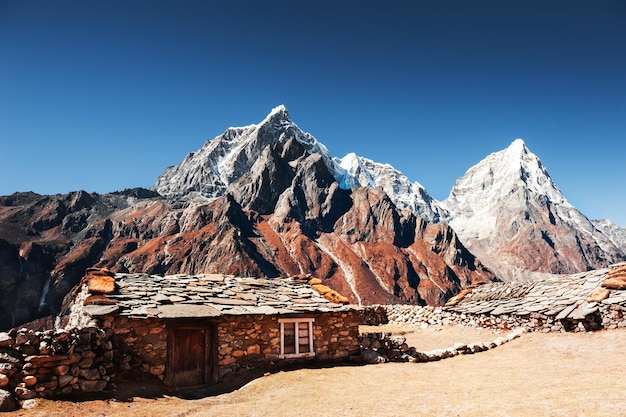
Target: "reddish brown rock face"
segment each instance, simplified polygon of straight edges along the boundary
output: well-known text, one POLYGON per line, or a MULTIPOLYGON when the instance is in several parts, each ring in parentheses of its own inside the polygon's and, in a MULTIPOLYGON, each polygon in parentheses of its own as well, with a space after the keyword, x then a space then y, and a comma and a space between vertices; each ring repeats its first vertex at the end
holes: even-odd
POLYGON ((157 274, 194 273, 217 273, 264 277, 310 274, 322 279, 323 283, 349 298, 351 302, 364 304, 391 303, 442 304, 468 284, 493 280, 494 276, 460 244, 451 228, 441 224, 429 224, 409 213, 399 211, 381 189, 360 189, 349 191, 340 189, 318 155, 309 155, 290 140, 283 147, 289 150, 267 149, 249 173, 230 185, 228 193, 209 202, 168 201, 145 193, 97 195, 80 192, 62 196, 17 195, 3 198, 0 208, 0 257, 6 258, 0 302, 0 328, 7 328, 60 309, 62 299, 79 282, 88 266, 106 267, 118 272, 145 272, 157 274), (29 291, 20 292, 24 279, 29 282, 29 291), (29 306, 21 312, 19 305, 29 306))

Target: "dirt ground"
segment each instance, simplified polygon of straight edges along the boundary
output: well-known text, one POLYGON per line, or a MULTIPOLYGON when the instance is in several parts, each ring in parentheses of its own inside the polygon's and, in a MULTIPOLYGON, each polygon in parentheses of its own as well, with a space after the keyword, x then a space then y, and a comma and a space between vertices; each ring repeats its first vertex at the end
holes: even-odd
MULTIPOLYGON (((151 416, 301 416, 527 416, 626 416, 626 331, 616 330, 573 334, 525 334, 520 338, 494 349, 472 355, 463 355, 437 362, 423 363, 391 363, 375 365, 330 367, 279 372, 256 379, 236 390, 218 395, 203 395, 197 399, 187 399, 139 384, 132 387, 133 396, 125 400, 111 399, 76 402, 39 400, 34 408, 5 414, 11 416, 69 417, 74 416, 151 416)), ((409 345, 425 350, 451 346, 456 342, 470 343, 492 341, 499 335, 484 329, 450 327, 421 329, 401 326, 363 327, 367 331, 390 331, 395 334, 405 334, 409 345)))

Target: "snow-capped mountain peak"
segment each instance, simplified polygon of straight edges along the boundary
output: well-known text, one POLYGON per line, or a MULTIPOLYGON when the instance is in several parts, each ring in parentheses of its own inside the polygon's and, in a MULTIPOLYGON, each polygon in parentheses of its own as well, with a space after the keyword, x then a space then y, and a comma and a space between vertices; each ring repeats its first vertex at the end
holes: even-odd
POLYGON ((588 219, 568 202, 551 178, 542 162, 526 146, 522 139, 515 139, 507 149, 491 154, 468 170, 454 185, 447 199, 440 204, 450 213, 446 219, 469 249, 488 262, 491 267, 503 275, 504 271, 512 271, 516 268, 565 273, 606 266, 607 262, 619 260, 619 256, 612 259, 604 258, 621 252, 588 219), (544 253, 540 258, 537 253, 544 253))
POLYGON ((260 123, 242 127, 230 127, 223 134, 208 141, 196 152, 188 154, 180 164, 166 169, 154 184, 153 189, 162 195, 171 198, 176 198, 199 195, 209 199, 224 195, 229 184, 248 172, 265 147, 279 143, 286 143, 289 139, 294 138, 305 146, 307 152, 320 154, 325 164, 343 189, 381 186, 399 208, 410 210, 429 221, 436 222, 443 216, 437 201, 433 199, 418 182, 413 183, 405 176, 390 165, 378 163, 351 153, 340 159, 331 157, 328 149, 311 135, 301 130, 291 119, 285 105, 279 105, 273 109, 260 123))
POLYGON ((522 139, 515 139, 506 149, 490 154, 479 163, 467 170, 463 177, 459 178, 452 189, 448 198, 443 202, 444 206, 452 205, 457 196, 465 196, 474 200, 475 206, 480 207, 486 207, 484 202, 497 200, 513 192, 526 189, 535 193, 546 196, 551 202, 570 207, 572 206, 565 198, 550 176, 546 168, 537 156, 529 150, 522 139))
POLYGON ((228 185, 248 171, 265 147, 278 143, 284 143, 292 137, 304 145, 309 153, 320 153, 332 172, 339 174, 340 168, 336 167, 326 147, 309 134, 301 130, 291 119, 285 105, 278 105, 260 123, 241 127, 230 127, 222 134, 207 142, 196 152, 188 154, 180 164, 167 168, 151 188, 170 199, 190 195, 199 195, 206 198, 214 198, 224 194, 228 185))

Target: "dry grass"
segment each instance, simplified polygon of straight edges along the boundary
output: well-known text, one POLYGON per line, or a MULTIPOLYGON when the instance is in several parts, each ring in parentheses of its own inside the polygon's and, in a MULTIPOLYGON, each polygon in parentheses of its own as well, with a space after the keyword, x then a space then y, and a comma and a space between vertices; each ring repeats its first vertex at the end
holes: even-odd
MULTIPOLYGON (((77 416, 169 416, 402 416, 626 416, 626 375, 622 369, 626 359, 626 331, 603 331, 586 334, 529 334, 495 349, 473 355, 466 355, 431 363, 397 363, 361 366, 349 366, 281 372, 257 379, 233 392, 191 400, 146 391, 147 395, 135 397, 132 401, 100 400, 82 402, 42 401, 35 409, 19 411, 8 415, 64 417, 77 416)), ((394 327, 386 327, 396 334, 406 332, 407 342, 421 350, 446 347, 458 341, 468 343, 494 340, 497 335, 487 330, 447 327, 440 330, 394 327)))

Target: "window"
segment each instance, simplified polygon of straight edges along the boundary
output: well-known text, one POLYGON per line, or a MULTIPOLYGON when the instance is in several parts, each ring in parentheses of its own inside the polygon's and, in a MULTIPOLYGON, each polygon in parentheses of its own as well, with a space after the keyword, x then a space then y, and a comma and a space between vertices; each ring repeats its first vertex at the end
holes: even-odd
POLYGON ((280 352, 280 358, 314 356, 313 343, 313 318, 305 318, 301 319, 279 319, 281 339, 280 352))

